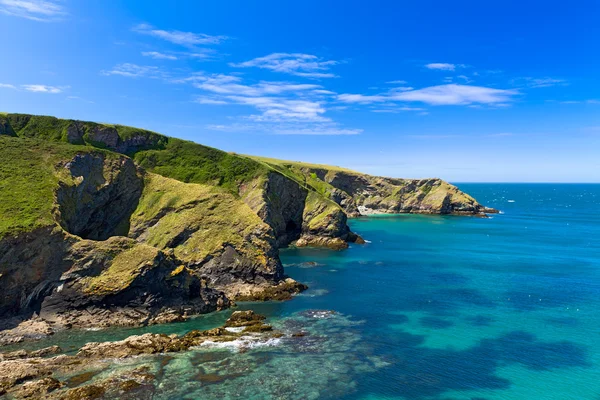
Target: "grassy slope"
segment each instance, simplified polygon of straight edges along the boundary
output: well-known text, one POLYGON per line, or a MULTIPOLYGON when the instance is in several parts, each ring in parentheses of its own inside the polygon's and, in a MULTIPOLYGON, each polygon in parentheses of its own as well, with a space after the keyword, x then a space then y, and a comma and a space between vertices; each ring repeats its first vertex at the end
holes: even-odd
POLYGON ((0 113, 0 123, 8 123, 16 136, 24 138, 35 138, 50 141, 68 142, 67 137, 67 131, 69 127, 77 123, 80 130, 84 131, 83 138, 83 142, 75 144, 88 144, 97 147, 103 147, 102 144, 92 141, 88 135, 93 130, 101 128, 115 128, 121 140, 126 140, 141 135, 154 138, 157 147, 162 147, 165 143, 160 139, 166 139, 164 136, 147 130, 120 125, 103 124, 91 122, 76 121, 67 119, 60 119, 49 116, 39 116, 24 114, 18 114, 0 113))
MULTIPOLYGON (((24 138, 37 138, 45 141, 60 142, 67 142, 67 129, 76 122, 82 130, 88 132, 99 127, 109 128, 115 128, 121 140, 124 141, 138 135, 151 136, 156 144, 155 148, 139 151, 134 154, 127 154, 134 158, 136 162, 149 171, 184 182, 208 184, 225 187, 233 193, 237 193, 239 184, 250 180, 266 172, 269 168, 263 164, 247 158, 191 142, 168 137, 146 130, 120 125, 99 124, 91 122, 76 121, 56 118, 47 116, 35 116, 24 114, 12 114, 0 113, 0 125, 4 124, 9 128, 7 134, 14 132, 14 135, 24 138)), ((103 144, 93 141, 84 133, 83 138, 86 145, 103 148, 103 144)))
POLYGON ((267 262, 264 251, 269 247, 263 237, 269 229, 260 218, 243 202, 223 189, 201 184, 188 184, 154 174, 147 174, 143 195, 131 219, 131 230, 134 234, 144 232, 144 242, 161 249, 174 248, 175 254, 181 260, 198 262, 221 251, 227 243, 232 245, 240 251, 250 256, 257 257, 263 264, 267 262), (182 244, 177 243, 177 237, 186 236, 186 241, 182 244))
POLYGON ((249 181, 266 172, 267 168, 262 164, 249 159, 191 142, 170 138, 165 149, 141 151, 134 155, 135 161, 146 170, 187 183, 209 184, 224 187, 233 193, 237 193, 239 184, 249 181))
POLYGON ((60 178, 54 166, 60 161, 69 160, 77 154, 93 150, 88 147, 56 143, 43 142, 38 140, 22 139, 0 135, 0 239, 6 235, 32 230, 41 227, 55 224, 52 215, 54 204, 54 194, 60 178))

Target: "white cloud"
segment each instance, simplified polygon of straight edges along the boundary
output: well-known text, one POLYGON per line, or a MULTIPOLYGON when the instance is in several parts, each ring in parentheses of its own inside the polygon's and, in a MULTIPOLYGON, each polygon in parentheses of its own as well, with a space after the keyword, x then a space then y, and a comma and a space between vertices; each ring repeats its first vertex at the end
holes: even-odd
POLYGON ((8 84, 0 83, 0 88, 17 89, 16 86, 12 85, 13 84, 8 84))
POLYGON ((416 90, 402 91, 393 91, 378 95, 344 94, 337 96, 338 100, 347 103, 355 103, 366 104, 385 101, 406 102, 419 102, 431 105, 458 105, 481 104, 493 104, 497 105, 510 103, 513 97, 519 93, 515 90, 507 90, 476 86, 453 84, 442 85, 429 87, 416 90))
POLYGON ((386 96, 382 95, 373 95, 351 94, 341 94, 336 97, 340 102, 350 103, 367 104, 377 102, 385 101, 387 100, 386 96))
POLYGON ((513 83, 531 88, 541 88, 554 86, 561 85, 568 85, 567 81, 561 79, 551 78, 545 77, 547 78, 543 78, 523 77, 525 78, 520 78, 513 80, 513 83))
POLYGON ((298 53, 274 53, 269 55, 240 63, 231 63, 230 65, 234 67, 243 68, 254 67, 271 70, 277 72, 291 74, 296 76, 312 78, 331 78, 337 75, 327 72, 331 67, 339 62, 330 60, 325 61, 314 55, 298 53))
POLYGON ((332 91, 320 89, 315 89, 317 90, 313 90, 313 93, 323 95, 336 95, 336 93, 332 91))
POLYGON ((215 105, 224 105, 229 104, 227 101, 214 98, 212 98, 204 96, 199 96, 194 100, 195 102, 200 104, 215 105))
POLYGON ((406 84, 409 82, 402 80, 395 80, 386 82, 388 84, 399 84, 404 85, 402 84, 406 84))
POLYGON ((156 29, 152 26, 147 24, 139 24, 133 28, 133 31, 138 33, 155 37, 168 41, 172 43, 184 46, 189 46, 218 44, 228 39, 226 36, 213 36, 205 34, 172 30, 171 31, 156 29))
POLYGON ((57 1, 43 0, 0 0, 0 13, 13 16, 20 17, 36 21, 46 22, 50 21, 54 21, 59 19, 66 14, 65 10, 57 1))
POLYGON ((60 93, 65 89, 68 87, 57 87, 45 85, 35 84, 31 84, 29 85, 21 85, 22 89, 30 92, 41 93, 46 93, 55 94, 60 93))
POLYGON ((330 126, 325 125, 325 126, 300 127, 296 128, 276 129, 273 133, 280 135, 325 135, 329 136, 336 135, 357 135, 362 133, 364 131, 361 129, 354 129, 340 128, 336 126, 330 126))
POLYGON ((262 82, 252 85, 246 85, 242 84, 242 78, 237 76, 221 74, 206 75, 200 74, 185 79, 184 81, 190 81, 197 88, 214 93, 222 95, 254 96, 277 95, 288 92, 301 92, 311 90, 320 89, 321 85, 309 84, 301 84, 282 82, 262 82))
POLYGON ((288 121, 292 120, 297 121, 324 122, 331 121, 327 118, 322 116, 326 111, 320 102, 306 100, 292 99, 288 99, 273 97, 256 97, 228 96, 227 98, 234 103, 252 106, 263 113, 259 115, 252 115, 247 118, 256 121, 288 121))
POLYGON ((560 104, 600 104, 600 100, 592 99, 588 99, 590 100, 576 100, 560 101, 560 104))
POLYGON ((465 64, 461 64, 439 63, 429 63, 424 66, 428 69, 435 70, 450 71, 454 71, 459 68, 465 68, 466 66, 465 64))
POLYGON ((414 89, 413 87, 403 86, 399 87, 393 88, 388 91, 391 93, 396 92, 400 92, 409 91, 414 89))
POLYGON ((318 123, 314 124, 298 123, 257 123, 253 122, 244 124, 236 123, 225 125, 221 124, 207 125, 205 129, 224 132, 251 133, 264 133, 278 135, 324 135, 328 136, 351 135, 356 135, 360 134, 364 131, 360 129, 350 129, 341 127, 335 123, 318 123))
POLYGON ((514 96, 519 93, 514 90, 507 90, 476 86, 453 84, 435 86, 394 94, 391 99, 398 101, 409 101, 420 102, 432 105, 467 105, 476 103, 481 104, 498 104, 511 102, 514 96))
POLYGON ((144 77, 151 78, 155 78, 164 77, 165 75, 158 67, 154 66, 140 66, 135 64, 129 63, 117 64, 112 70, 105 71, 101 71, 101 74, 107 76, 112 75, 116 75, 134 78, 144 77))
POLYGON ((151 52, 143 52, 141 53, 143 56, 150 57, 154 59, 176 60, 178 59, 175 55, 166 54, 154 51, 149 51, 151 52))
POLYGON ((452 84, 446 85, 432 86, 421 89, 402 91, 392 90, 386 93, 375 95, 349 94, 342 94, 336 97, 338 100, 345 103, 369 104, 373 103, 390 101, 395 102, 418 102, 436 106, 445 105, 493 104, 497 106, 504 105, 508 105, 519 92, 515 90, 496 89, 480 86, 475 86, 452 84))
POLYGON ((373 109, 372 112, 381 113, 397 113, 411 111, 422 111, 420 112, 427 111, 423 108, 419 107, 396 107, 392 108, 378 109, 373 109))

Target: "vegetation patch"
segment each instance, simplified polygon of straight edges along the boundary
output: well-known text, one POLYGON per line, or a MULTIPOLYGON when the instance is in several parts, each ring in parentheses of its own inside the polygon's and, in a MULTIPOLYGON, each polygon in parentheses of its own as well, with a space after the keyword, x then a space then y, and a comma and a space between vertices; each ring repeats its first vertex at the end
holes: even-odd
POLYGON ((85 290, 87 293, 101 295, 115 293, 127 288, 140 273, 142 269, 153 267, 160 252, 158 249, 144 244, 139 244, 116 255, 112 261, 111 265, 99 275, 88 279, 85 290))
POLYGON ((201 261, 223 250, 225 246, 230 245, 252 257, 257 257, 263 263, 267 263, 265 251, 268 246, 268 227, 245 203, 223 189, 199 184, 188 184, 154 174, 147 174, 144 191, 138 206, 131 219, 131 232, 133 236, 144 235, 145 242, 160 249, 172 248, 178 258, 184 261, 201 261))
POLYGON ((12 235, 42 227, 56 224, 53 219, 54 199, 54 192, 58 186, 59 178, 54 167, 60 162, 72 159, 76 154, 88 151, 85 147, 65 144, 52 143, 31 139, 23 139, 0 135, 0 238, 8 235, 12 235))

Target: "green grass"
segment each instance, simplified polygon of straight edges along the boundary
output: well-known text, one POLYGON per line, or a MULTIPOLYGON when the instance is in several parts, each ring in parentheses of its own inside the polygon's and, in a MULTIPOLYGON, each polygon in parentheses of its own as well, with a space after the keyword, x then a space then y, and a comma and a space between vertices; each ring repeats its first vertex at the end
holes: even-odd
POLYGON ((350 173, 355 174, 361 174, 357 172, 343 167, 321 164, 316 164, 303 162, 293 161, 289 161, 272 158, 256 156, 247 155, 244 157, 247 157, 257 161, 260 161, 268 164, 284 166, 285 167, 292 167, 314 169, 319 169, 342 172, 350 173))
POLYGON ((177 139, 170 139, 163 150, 151 150, 138 152, 134 157, 135 161, 144 168, 155 173, 187 183, 209 184, 223 187, 234 193, 238 193, 239 184, 249 181, 266 172, 267 168, 260 163, 249 159, 191 142, 177 139))
POLYGON ((99 275, 88 279, 85 291, 92 294, 103 295, 115 293, 127 288, 140 273, 143 268, 154 266, 154 260, 159 256, 159 250, 153 247, 142 244, 138 244, 131 248, 121 252, 114 257, 110 266, 99 275))
POLYGON ((55 224, 52 214, 54 203, 54 192, 58 185, 59 177, 55 172, 54 166, 60 161, 70 159, 78 153, 91 150, 84 147, 65 144, 50 143, 31 139, 23 139, 4 136, 0 136, 0 238, 9 235, 55 224))
POLYGON ((147 174, 144 190, 137 208, 131 218, 131 230, 135 231, 146 225, 145 241, 150 245, 163 249, 174 246, 175 255, 180 259, 186 261, 202 261, 207 257, 218 253, 227 245, 232 245, 239 251, 263 264, 267 262, 264 251, 268 246, 263 235, 268 229, 265 223, 242 201, 223 189, 201 184, 188 184, 154 174, 147 174), (185 240, 181 243, 173 243, 184 234, 185 240), (157 217, 160 222, 156 223, 157 217))

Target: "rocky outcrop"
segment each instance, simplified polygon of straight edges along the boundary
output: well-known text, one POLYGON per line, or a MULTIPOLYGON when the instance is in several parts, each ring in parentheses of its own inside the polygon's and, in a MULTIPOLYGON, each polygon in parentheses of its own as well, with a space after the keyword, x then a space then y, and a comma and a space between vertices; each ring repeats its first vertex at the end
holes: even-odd
POLYGON ((64 259, 70 247, 78 239, 55 227, 45 227, 0 239, 0 316, 15 316, 21 314, 30 315, 34 312, 38 311, 45 296, 52 290, 54 282, 58 281, 63 272, 67 270, 70 265, 64 259))
POLYGON ((331 200, 340 205, 349 216, 356 216, 383 213, 447 214, 485 216, 486 213, 494 213, 498 211, 479 204, 475 199, 452 185, 440 179, 398 179, 373 176, 337 169, 325 170, 327 169, 306 167, 301 169, 302 173, 327 184, 327 194, 331 200))
POLYGON ((103 240, 116 235, 127 235, 130 216, 137 206, 143 187, 142 175, 130 158, 122 156, 115 156, 92 152, 78 155, 63 165, 58 166, 58 174, 68 174, 67 178, 61 180, 56 194, 57 212, 57 220, 66 231, 86 239, 103 240))
MULTIPOLYGON (((147 174, 143 196, 131 219, 130 237, 170 253, 209 286, 224 291, 231 299, 261 293, 267 289, 279 285, 285 277, 278 255, 277 244, 272 228, 253 212, 251 208, 231 194, 206 185, 194 184, 187 184, 153 174, 147 174)), ((300 285, 290 293, 299 292, 300 285)))
POLYGON ((253 209, 256 214, 272 228, 277 242, 278 247, 284 247, 301 236, 303 224, 303 212, 306 201, 308 190, 295 181, 277 172, 269 172, 266 177, 262 177, 248 185, 241 188, 242 196, 246 203, 253 209))
POLYGON ((52 357, 47 357, 63 351, 55 346, 31 352, 19 351, 10 353, 0 354, 0 395, 7 394, 15 398, 38 397, 57 399, 69 399, 88 398, 89 393, 97 393, 98 397, 113 398, 127 392, 133 391, 154 378, 148 372, 137 369, 119 374, 110 378, 87 383, 94 375, 89 369, 98 368, 114 359, 122 359, 143 355, 186 351, 191 347, 237 340, 251 344, 283 336, 264 321, 266 317, 249 311, 235 311, 223 326, 205 331, 191 331, 181 336, 149 333, 130 337, 117 342, 90 342, 85 345, 74 355, 60 355, 52 357), (72 379, 61 381, 52 376, 57 373, 71 375, 72 379))
POLYGON ((242 198, 273 230, 278 247, 284 247, 293 242, 299 246, 316 246, 340 249, 348 247, 348 242, 353 242, 357 240, 357 236, 351 232, 347 224, 347 216, 338 204, 320 195, 303 183, 276 172, 269 172, 265 178, 261 178, 241 188, 242 198))

